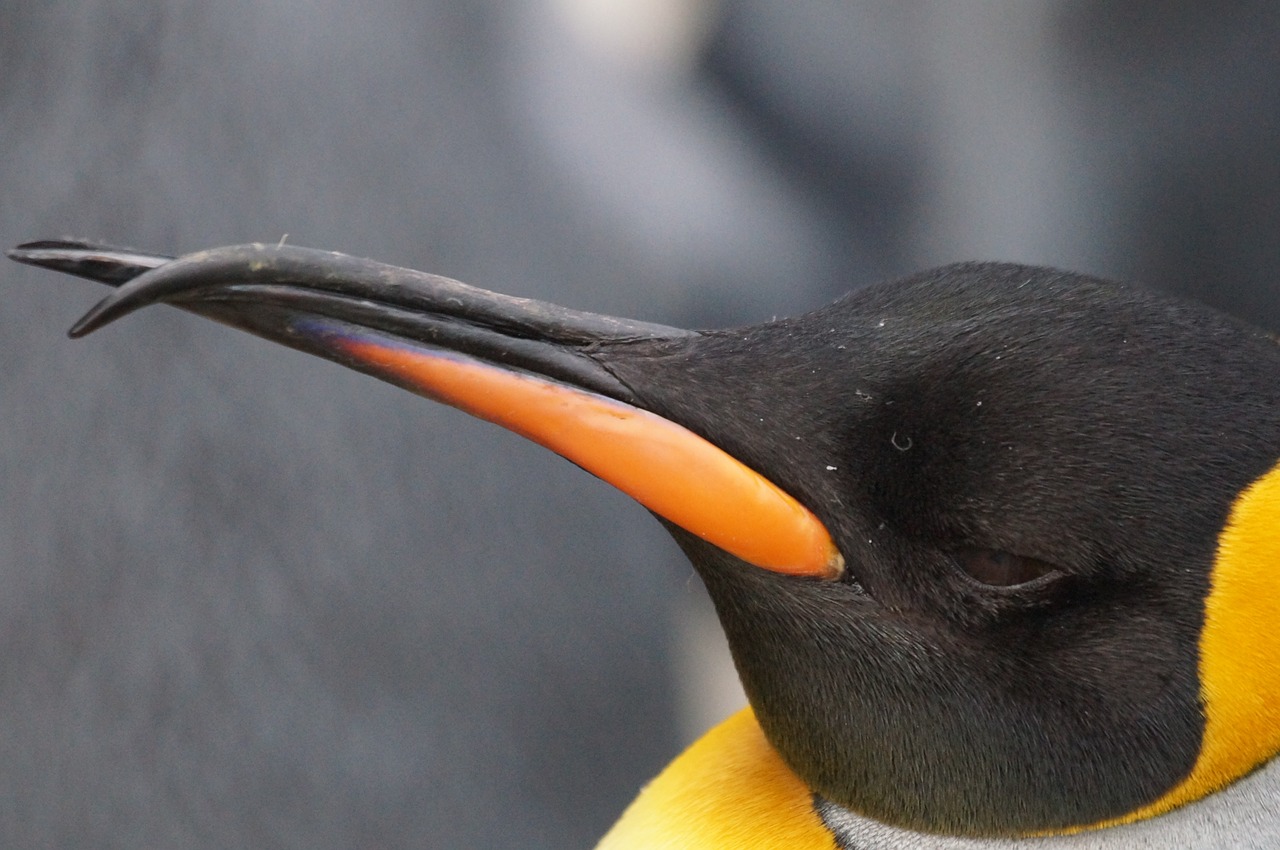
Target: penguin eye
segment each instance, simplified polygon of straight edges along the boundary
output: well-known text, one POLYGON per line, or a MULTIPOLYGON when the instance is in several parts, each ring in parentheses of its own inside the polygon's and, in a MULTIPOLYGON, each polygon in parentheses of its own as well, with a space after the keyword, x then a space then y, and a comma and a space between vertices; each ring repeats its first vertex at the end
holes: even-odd
POLYGON ((1009 587, 1024 584, 1056 571, 1055 566, 1039 560, 1014 554, 1004 551, 981 548, 965 548, 954 553, 955 562, 968 575, 982 584, 1000 587, 1009 587))

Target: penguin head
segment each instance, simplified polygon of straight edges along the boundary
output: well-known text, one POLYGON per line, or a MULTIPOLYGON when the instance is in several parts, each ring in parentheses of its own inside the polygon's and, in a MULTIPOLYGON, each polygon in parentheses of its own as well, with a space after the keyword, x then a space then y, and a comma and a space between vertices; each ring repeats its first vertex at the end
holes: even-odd
POLYGON ((1202 308, 1099 280, 1017 265, 965 264, 860 292, 803 317, 681 340, 634 343, 646 350, 600 356, 626 384, 653 390, 641 403, 707 436, 808 505, 831 532, 847 566, 838 582, 786 577, 746 567, 678 529, 673 531, 707 582, 755 713, 771 741, 817 794, 866 815, 900 826, 953 834, 1025 834, 1067 830, 1141 817, 1203 795, 1252 769, 1280 748, 1280 642, 1271 636, 1280 619, 1279 501, 1267 493, 1238 531, 1270 541, 1244 564, 1223 559, 1223 539, 1243 495, 1270 474, 1280 456, 1280 350, 1270 338, 1202 308), (1267 716, 1251 740, 1210 738, 1206 728, 1257 708, 1267 716), (1224 569, 1269 597, 1233 599, 1207 613, 1224 569), (1206 641, 1209 626, 1230 638, 1206 641), (1231 670, 1235 654, 1251 660, 1231 670))
POLYGON ((896 826, 955 835, 1023 835, 1073 831, 1151 816, 1212 793, 1272 758, 1280 747, 1280 530, 1280 350, 1271 338, 1211 311, 1134 288, 1050 270, 1005 264, 963 264, 861 291, 811 314, 736 330, 692 332, 566 311, 340 255, 256 246, 203 252, 177 261, 41 242, 10 255, 123 286, 76 327, 82 333, 147 303, 167 301, 443 400, 538 440, 636 496, 667 525, 707 584, 761 728, 792 770, 823 800, 896 826))

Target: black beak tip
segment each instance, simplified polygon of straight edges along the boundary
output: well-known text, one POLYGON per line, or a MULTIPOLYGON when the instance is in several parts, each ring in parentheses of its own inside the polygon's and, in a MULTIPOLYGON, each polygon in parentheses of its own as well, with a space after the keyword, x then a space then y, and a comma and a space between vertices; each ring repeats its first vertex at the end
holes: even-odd
MULTIPOLYGON (((65 252, 85 247, 83 243, 65 241, 43 240, 23 243, 3 251, 6 257, 16 262, 41 268, 63 271, 66 264, 65 252)), ((67 332, 70 338, 79 338, 92 331, 93 327, 87 327, 88 313, 67 332)))
POLYGON ((67 333, 71 339, 78 339, 86 336, 101 328, 135 309, 133 305, 125 303, 123 309, 121 299, 108 296, 96 304, 74 323, 67 333))
POLYGON ((114 292, 101 300, 86 312, 80 319, 76 321, 68 331, 68 336, 73 339, 82 338, 141 306, 120 298, 118 292, 114 292))
MULTIPOLYGON (((27 242, 3 251, 7 257, 17 262, 89 279, 117 288, 134 279, 173 260, 171 256, 151 254, 81 240, 65 239, 27 242)), ((130 311, 131 303, 121 303, 121 299, 108 297, 85 314, 68 332, 71 338, 82 337, 130 311)))
POLYGON ((36 249, 47 243, 33 242, 24 243, 4 251, 6 257, 17 262, 30 265, 39 265, 39 261, 36 258, 36 249))
POLYGON ((59 263, 65 261, 68 252, 89 250, 95 247, 91 243, 73 240, 39 240, 20 244, 3 252, 8 258, 17 262, 45 268, 57 268, 59 263))
POLYGON ((82 240, 66 239, 27 242, 5 251, 5 255, 16 262, 61 272, 117 287, 142 274, 174 259, 170 256, 151 254, 130 249, 98 244, 82 240))
POLYGON ((87 335, 97 328, 88 326, 89 314, 86 314, 73 325, 67 332, 67 336, 72 339, 79 339, 87 335))

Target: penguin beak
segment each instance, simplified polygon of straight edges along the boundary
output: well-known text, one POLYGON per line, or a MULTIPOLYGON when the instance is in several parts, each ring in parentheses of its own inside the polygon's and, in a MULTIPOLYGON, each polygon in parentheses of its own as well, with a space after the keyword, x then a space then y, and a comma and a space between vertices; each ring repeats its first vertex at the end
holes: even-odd
POLYGON ((634 392, 591 355, 600 346, 696 336, 695 332, 565 309, 554 305, 496 294, 437 276, 338 254, 293 247, 252 245, 219 248, 172 259, 75 243, 30 243, 8 253, 13 259, 86 277, 119 286, 72 327, 71 336, 80 337, 148 304, 168 303, 302 351, 334 361, 497 424, 553 450, 636 499, 654 513, 754 566, 789 575, 834 579, 843 572, 843 560, 827 529, 806 507, 762 476, 691 430, 641 407, 634 392))

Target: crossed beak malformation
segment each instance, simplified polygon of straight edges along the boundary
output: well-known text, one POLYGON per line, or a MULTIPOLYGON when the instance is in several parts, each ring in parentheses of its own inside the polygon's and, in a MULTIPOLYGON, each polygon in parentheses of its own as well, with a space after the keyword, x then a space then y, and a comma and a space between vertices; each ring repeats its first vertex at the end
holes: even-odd
POLYGON ((165 302, 363 372, 502 426, 552 450, 633 497, 655 514, 753 565, 779 573, 828 579, 839 577, 844 563, 829 533, 810 510, 755 471, 689 429, 641 407, 635 393, 591 355, 599 346, 688 337, 695 332, 565 309, 554 305, 492 293, 438 276, 334 253, 284 246, 245 245, 202 251, 173 260, 77 243, 47 242, 22 245, 10 252, 11 258, 119 286, 71 328, 71 336, 83 336, 143 306, 165 302))

